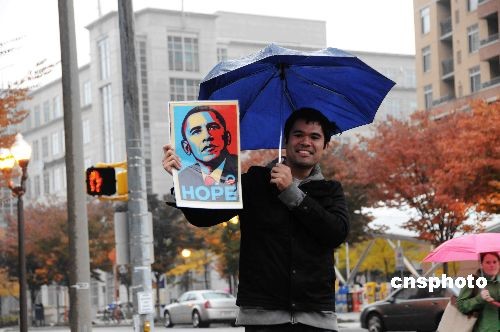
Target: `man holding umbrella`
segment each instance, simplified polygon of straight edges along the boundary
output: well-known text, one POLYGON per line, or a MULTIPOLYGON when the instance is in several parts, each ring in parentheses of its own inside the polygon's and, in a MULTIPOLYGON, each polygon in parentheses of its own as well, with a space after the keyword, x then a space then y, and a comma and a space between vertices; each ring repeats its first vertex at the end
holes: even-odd
MULTIPOLYGON (((316 109, 302 108, 292 113, 285 123, 284 134, 286 149, 286 160, 282 163, 273 162, 266 167, 252 167, 242 177, 242 185, 244 208, 236 210, 218 210, 187 208, 181 209, 189 222, 196 226, 205 227, 219 224, 239 214, 241 234, 240 255, 240 281, 238 290, 237 303, 240 307, 237 324, 245 326, 247 332, 287 331, 338 331, 334 300, 334 273, 333 250, 344 242, 349 230, 348 212, 343 191, 340 182, 324 179, 318 163, 333 133, 337 130, 327 118, 316 109)), ((165 145, 164 149, 163 166, 171 175, 173 169, 181 169, 180 160, 170 145, 165 145)))

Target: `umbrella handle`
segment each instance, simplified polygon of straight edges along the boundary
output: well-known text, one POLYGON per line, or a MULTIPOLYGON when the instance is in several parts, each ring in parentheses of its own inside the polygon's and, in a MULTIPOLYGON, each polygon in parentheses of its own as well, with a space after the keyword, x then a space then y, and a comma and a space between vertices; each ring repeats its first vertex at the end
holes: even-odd
POLYGON ((281 163, 282 161, 282 157, 281 153, 282 149, 282 128, 280 128, 280 133, 278 154, 279 154, 278 157, 278 163, 281 163))

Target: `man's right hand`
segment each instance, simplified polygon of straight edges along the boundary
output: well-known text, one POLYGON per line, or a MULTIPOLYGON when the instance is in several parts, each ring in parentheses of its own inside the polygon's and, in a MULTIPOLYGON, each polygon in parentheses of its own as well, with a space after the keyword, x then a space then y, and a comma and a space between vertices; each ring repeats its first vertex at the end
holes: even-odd
POLYGON ((175 154, 175 150, 173 148, 170 144, 167 144, 163 146, 163 156, 162 163, 163 167, 168 173, 172 175, 172 171, 174 168, 178 170, 182 169, 181 168, 181 162, 179 157, 175 154))

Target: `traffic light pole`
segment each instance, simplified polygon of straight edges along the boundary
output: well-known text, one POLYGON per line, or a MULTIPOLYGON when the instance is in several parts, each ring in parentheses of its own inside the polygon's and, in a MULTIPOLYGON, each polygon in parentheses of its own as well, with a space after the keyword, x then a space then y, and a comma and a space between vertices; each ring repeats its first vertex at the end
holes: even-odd
POLYGON ((70 263, 69 269, 70 321, 71 332, 90 332, 92 328, 90 313, 90 266, 88 236, 88 225, 84 182, 82 178, 84 173, 82 119, 81 121, 78 73, 74 17, 73 0, 58 0, 61 55, 62 82, 65 137, 65 155, 67 182, 67 202, 70 263))
POLYGON ((151 266, 152 262, 150 248, 146 241, 148 233, 148 218, 145 173, 145 162, 142 156, 142 147, 139 108, 139 100, 137 76, 137 68, 135 52, 135 33, 132 0, 118 0, 118 7, 121 53, 121 61, 123 86, 124 114, 128 171, 128 186, 129 190, 128 211, 130 254, 130 260, 132 267, 132 283, 134 307, 134 331, 154 331, 154 326, 152 292, 151 266))

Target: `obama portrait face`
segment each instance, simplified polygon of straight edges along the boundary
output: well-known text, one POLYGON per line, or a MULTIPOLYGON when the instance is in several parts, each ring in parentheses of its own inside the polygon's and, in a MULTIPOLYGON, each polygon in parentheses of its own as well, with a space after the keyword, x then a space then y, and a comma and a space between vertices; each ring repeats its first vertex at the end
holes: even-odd
POLYGON ((205 106, 201 106, 194 108, 186 114, 182 126, 182 131, 183 139, 181 143, 185 153, 194 157, 199 162, 207 165, 220 163, 227 153, 227 147, 230 143, 231 139, 230 133, 226 128, 226 124, 224 118, 215 110, 205 106))

